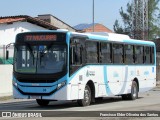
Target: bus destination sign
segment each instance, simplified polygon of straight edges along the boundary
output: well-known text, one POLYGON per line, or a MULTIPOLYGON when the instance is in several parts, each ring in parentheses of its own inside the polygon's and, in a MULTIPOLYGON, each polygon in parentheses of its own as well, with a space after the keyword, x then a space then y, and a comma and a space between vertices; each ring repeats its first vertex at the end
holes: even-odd
POLYGON ((25 38, 26 41, 56 41, 57 39, 57 35, 26 35, 25 38))

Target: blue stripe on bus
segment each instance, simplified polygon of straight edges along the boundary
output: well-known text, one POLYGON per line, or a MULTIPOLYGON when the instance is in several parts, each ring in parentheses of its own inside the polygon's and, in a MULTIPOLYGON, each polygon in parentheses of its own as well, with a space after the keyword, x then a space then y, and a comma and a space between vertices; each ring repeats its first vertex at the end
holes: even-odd
POLYGON ((133 40, 135 39, 131 40, 133 39, 129 40, 123 40, 124 43, 128 43, 140 45, 145 45, 143 44, 148 45, 153 45, 154 47, 155 43, 149 41, 145 41, 141 40, 142 41, 138 40, 133 40))
POLYGON ((108 84, 107 71, 107 66, 105 64, 104 69, 104 81, 106 89, 106 93, 109 95, 112 94, 110 88, 108 84))
POLYGON ((121 89, 119 93, 119 94, 123 94, 125 91, 127 85, 128 75, 128 66, 126 66, 125 69, 125 75, 123 84, 121 89))
MULTIPOLYGON (((66 34, 67 38, 66 41, 68 49, 67 51, 68 55, 67 54, 68 58, 69 58, 70 58, 69 54, 70 56, 69 52, 70 54, 70 39, 71 33, 69 32, 67 32, 67 36, 66 34)), ((67 60, 67 65, 69 66, 70 62, 69 64, 70 60, 68 59, 67 60)), ((69 72, 69 68, 68 66, 67 69, 69 72)), ((68 79, 68 76, 67 77, 68 79)))
POLYGON ((88 39, 96 40, 100 41, 98 40, 103 41, 107 41, 109 39, 107 37, 103 36, 89 36, 91 35, 87 36, 90 38, 88 39))

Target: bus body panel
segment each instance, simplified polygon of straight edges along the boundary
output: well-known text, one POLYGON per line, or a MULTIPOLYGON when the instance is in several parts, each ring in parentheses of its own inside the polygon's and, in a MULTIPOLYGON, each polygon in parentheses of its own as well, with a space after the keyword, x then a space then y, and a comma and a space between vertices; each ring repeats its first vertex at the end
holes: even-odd
MULTIPOLYGON (((143 66, 139 67, 135 66, 119 66, 111 65, 107 66, 97 65, 92 66, 88 65, 88 66, 83 67, 74 74, 72 75, 70 80, 68 84, 59 90, 57 91, 52 95, 46 96, 42 96, 42 99, 55 100, 70 100, 83 99, 85 86, 89 80, 93 81, 95 88, 95 97, 101 97, 117 95, 126 94, 131 92, 131 88, 132 82, 134 78, 137 78, 139 83, 139 92, 145 92, 151 89, 156 86, 156 82, 155 75, 156 71, 155 66, 143 66), (129 75, 121 77, 125 74, 123 73, 122 75, 122 69, 124 69, 125 73, 129 75), (119 79, 122 78, 124 79, 119 79)), ((27 95, 22 95, 14 86, 13 89, 13 94, 15 98, 20 98, 27 99, 30 97, 27 95)), ((32 93, 30 87, 24 87, 23 90, 24 92, 28 92, 32 93)), ((43 89, 46 87, 39 88, 41 87, 34 87, 33 90, 36 91, 36 88, 39 93, 40 93, 44 92, 39 90, 43 89)), ((52 87, 50 87, 51 90, 55 89, 52 87)), ((35 95, 30 95, 33 96, 37 96, 35 95)), ((21 87, 18 88, 21 89, 21 87)))
POLYGON ((17 89, 17 87, 16 89, 14 85, 13 88, 13 98, 18 99, 29 99, 28 95, 24 95, 20 93, 17 89))
MULTIPOLYGON (((156 82, 155 75, 156 71, 152 71, 155 70, 155 66, 143 66, 139 67, 135 66, 126 66, 106 65, 105 67, 101 65, 95 65, 91 66, 89 65, 87 66, 82 68, 75 73, 77 75, 73 75, 73 76, 70 82, 72 84, 78 88, 79 85, 75 83, 79 83, 83 84, 83 88, 78 90, 80 91, 79 92, 84 91, 85 86, 89 80, 93 81, 95 88, 95 97, 109 96, 116 95, 120 95, 124 94, 131 93, 131 89, 132 81, 136 78, 138 79, 139 91, 140 92, 145 92, 151 89, 156 86, 156 82), (79 82, 79 78, 80 76, 84 78, 85 78, 83 83, 83 81, 79 82), (84 75, 80 74, 84 71, 84 75), (123 71, 127 72, 124 75, 123 71)), ((80 97, 76 96, 72 98, 75 99, 83 99, 80 97)), ((76 89, 76 93, 80 94, 78 92, 76 89)), ((83 98, 83 92, 81 94, 83 98)))

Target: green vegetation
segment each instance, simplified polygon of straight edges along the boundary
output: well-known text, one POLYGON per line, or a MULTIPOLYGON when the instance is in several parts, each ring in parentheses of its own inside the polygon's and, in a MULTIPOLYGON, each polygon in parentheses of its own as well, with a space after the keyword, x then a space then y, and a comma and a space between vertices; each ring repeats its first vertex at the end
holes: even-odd
MULTIPOLYGON (((148 28, 149 34, 148 38, 151 40, 155 39, 156 37, 160 37, 160 9, 158 5, 160 0, 148 0, 148 24, 149 30, 148 28)), ((127 8, 125 12, 121 6, 121 8, 119 12, 121 16, 123 24, 124 25, 120 25, 119 21, 117 20, 115 20, 115 22, 113 26, 114 31, 117 33, 123 34, 127 34, 129 35, 131 34, 132 22, 132 7, 131 3, 127 3, 127 8)))
POLYGON ((3 59, 5 58, 0 57, 0 64, 13 64, 13 58, 9 58, 8 60, 3 59))

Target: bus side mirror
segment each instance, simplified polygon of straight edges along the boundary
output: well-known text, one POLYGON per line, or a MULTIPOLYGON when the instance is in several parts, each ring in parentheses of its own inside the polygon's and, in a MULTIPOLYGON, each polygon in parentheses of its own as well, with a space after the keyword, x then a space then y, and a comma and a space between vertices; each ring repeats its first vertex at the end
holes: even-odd
POLYGON ((10 59, 9 58, 9 51, 7 49, 6 54, 6 60, 10 59))

